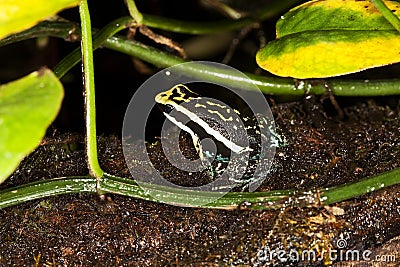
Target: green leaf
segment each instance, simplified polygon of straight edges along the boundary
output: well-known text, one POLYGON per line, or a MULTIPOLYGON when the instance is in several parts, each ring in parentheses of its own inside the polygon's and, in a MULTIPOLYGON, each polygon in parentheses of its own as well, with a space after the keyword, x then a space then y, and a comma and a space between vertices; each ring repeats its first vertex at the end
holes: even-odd
MULTIPOLYGON (((294 8, 287 13, 278 21, 276 26, 277 30, 277 39, 286 35, 307 31, 332 30, 393 30, 394 28, 376 8, 371 1, 365 1, 347 0, 343 1, 331 0, 311 1, 294 8)), ((400 7, 399 3, 390 1, 383 1, 396 15, 400 16, 400 7)))
POLYGON ((21 160, 38 146, 45 133, 47 128, 55 118, 60 108, 63 96, 63 88, 61 84, 54 74, 49 69, 42 69, 16 81, 7 84, 0 87, 0 184, 16 169, 21 160))
POLYGON ((54 15, 63 9, 75 6, 79 3, 79 0, 37 0, 33 1, 23 0, 0 0, 0 39, 1 39, 10 34, 19 32, 33 26, 42 20, 43 20, 54 15))
MULTIPOLYGON (((305 3, 289 11, 277 23, 277 39, 269 43, 257 53, 256 60, 259 65, 270 72, 279 76, 299 78, 320 78, 336 76, 352 73, 371 68, 400 62, 400 35, 370 1, 345 0, 341 1, 333 0, 318 0, 305 3)), ((391 1, 383 1, 395 15, 400 16, 400 3, 391 1)))

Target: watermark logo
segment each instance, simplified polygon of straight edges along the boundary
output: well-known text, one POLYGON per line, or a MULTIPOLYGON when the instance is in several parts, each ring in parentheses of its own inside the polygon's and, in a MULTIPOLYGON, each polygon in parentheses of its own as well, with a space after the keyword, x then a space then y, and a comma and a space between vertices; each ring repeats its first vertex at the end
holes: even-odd
MULTIPOLYGON (((231 67, 222 64, 210 62, 191 62, 177 65, 165 69, 152 76, 137 90, 130 102, 125 114, 122 136, 123 148, 125 159, 133 179, 152 197, 159 201, 174 204, 170 191, 187 195, 187 204, 197 206, 205 205, 218 199, 235 187, 249 164, 251 149, 247 149, 250 138, 253 142, 255 138, 260 141, 259 160, 255 161, 256 165, 252 170, 252 178, 246 189, 254 192, 266 177, 273 160, 275 149, 271 144, 271 140, 259 136, 271 136, 270 132, 274 132, 274 122, 272 113, 266 100, 262 93, 256 85, 248 83, 246 90, 239 88, 238 81, 250 80, 246 75, 231 67), (148 154, 145 141, 146 133, 146 126, 150 123, 149 116, 156 104, 155 97, 179 85, 190 86, 191 83, 213 84, 222 87, 228 91, 226 98, 237 98, 241 100, 261 124, 262 120, 272 122, 268 127, 259 127, 256 132, 258 137, 248 136, 248 131, 242 130, 245 119, 234 113, 236 107, 224 103, 224 99, 201 98, 204 102, 196 102, 194 107, 188 107, 191 103, 184 101, 174 103, 173 110, 168 113, 162 126, 160 141, 165 155, 173 166, 188 173, 187 179, 191 179, 190 173, 202 171, 210 167, 204 159, 194 160, 188 159, 179 152, 179 133, 174 135, 168 132, 173 122, 181 131, 185 131, 196 137, 200 137, 188 124, 195 122, 199 124, 201 129, 220 141, 233 151, 230 155, 230 160, 223 172, 210 182, 200 186, 186 187, 175 184, 164 178, 161 172, 155 168, 148 154), (228 120, 214 109, 207 109, 208 115, 203 111, 196 112, 193 108, 205 106, 206 104, 227 110, 233 116, 228 120), (219 126, 212 129, 198 120, 208 116, 212 116, 213 124, 219 126), (177 121, 176 117, 179 112, 187 116, 186 120, 177 121), (190 115, 184 112, 191 109, 190 115), (220 134, 220 130, 226 134, 220 134), (162 188, 169 192, 165 193, 162 188)), ((207 147, 207 152, 213 153, 217 146, 210 137, 198 140, 199 148, 207 147)), ((217 159, 211 155, 209 161, 217 159)))
POLYGON ((373 254, 371 250, 360 250, 347 248, 348 244, 346 239, 337 239, 335 248, 325 250, 313 249, 305 250, 287 249, 289 250, 281 249, 271 249, 270 247, 266 246, 259 250, 257 254, 256 264, 253 266, 269 266, 270 264, 281 263, 289 263, 293 264, 301 262, 349 262, 347 261, 356 262, 361 262, 365 263, 372 262, 396 262, 396 254, 378 255, 373 254))

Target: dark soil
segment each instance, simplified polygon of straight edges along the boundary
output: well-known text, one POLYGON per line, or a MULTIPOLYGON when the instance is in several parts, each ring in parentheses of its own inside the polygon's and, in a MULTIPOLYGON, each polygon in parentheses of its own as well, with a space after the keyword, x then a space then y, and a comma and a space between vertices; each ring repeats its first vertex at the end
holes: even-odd
MULTIPOLYGON (((393 186, 357 198, 324 208, 299 208, 289 207, 282 210, 264 211, 235 210, 231 211, 194 208, 186 208, 154 203, 116 195, 108 195, 104 198, 87 194, 66 195, 31 201, 0 210, 0 266, 213 266, 238 265, 271 266, 278 263, 276 259, 268 262, 265 256, 269 249, 278 249, 302 251, 308 249, 316 251, 340 249, 339 241, 346 241, 345 250, 372 251, 371 259, 378 255, 388 260, 381 265, 377 262, 346 261, 338 262, 335 266, 355 266, 363 263, 367 266, 400 266, 400 186, 393 186), (396 262, 390 262, 390 255, 396 256, 396 262)), ((400 167, 400 98, 386 99, 338 99, 344 109, 346 118, 339 119, 333 109, 320 104, 320 99, 273 105, 272 109, 281 132, 288 138, 289 146, 278 148, 270 175, 258 190, 262 191, 293 188, 304 189, 327 187, 343 184, 400 167)), ((86 175, 85 154, 82 135, 69 134, 47 138, 37 150, 24 160, 20 167, 0 188, 1 189, 38 180, 71 175, 86 175)), ((126 167, 119 138, 111 136, 99 138, 99 151, 101 166, 109 173, 125 177, 130 175, 126 167)), ((309 262, 289 262, 290 266, 318 266, 331 264, 326 259, 309 262)), ((161 148, 157 141, 150 150, 151 157, 157 158, 161 148)), ((183 183, 191 178, 173 173, 174 178, 183 183)), ((187 139, 183 138, 181 142, 183 149, 189 150, 187 139)), ((166 170, 169 164, 159 162, 166 170)))

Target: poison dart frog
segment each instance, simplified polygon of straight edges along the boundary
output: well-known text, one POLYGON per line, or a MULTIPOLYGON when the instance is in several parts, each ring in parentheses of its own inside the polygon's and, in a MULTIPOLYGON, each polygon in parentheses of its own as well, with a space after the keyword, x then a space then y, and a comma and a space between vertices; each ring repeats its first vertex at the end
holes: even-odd
POLYGON ((167 119, 184 131, 190 134, 193 144, 203 163, 210 170, 210 174, 214 177, 220 176, 226 169, 231 159, 234 158, 236 161, 231 170, 236 174, 231 177, 232 181, 241 184, 247 183, 253 179, 254 172, 261 158, 261 145, 266 143, 268 147, 264 153, 268 153, 268 148, 273 148, 283 146, 287 144, 286 138, 275 132, 275 126, 273 121, 269 121, 267 118, 254 115, 251 117, 242 115, 240 111, 232 108, 219 100, 203 97, 192 91, 186 86, 181 83, 168 90, 160 93, 155 96, 155 100, 163 112, 167 119), (211 143, 203 140, 214 141, 211 143))

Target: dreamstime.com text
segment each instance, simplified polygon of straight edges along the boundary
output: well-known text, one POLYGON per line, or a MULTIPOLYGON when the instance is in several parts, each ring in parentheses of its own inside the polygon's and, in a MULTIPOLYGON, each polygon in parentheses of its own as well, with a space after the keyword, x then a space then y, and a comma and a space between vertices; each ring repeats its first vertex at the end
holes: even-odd
POLYGON ((288 250, 282 250, 278 249, 270 250, 267 246, 258 251, 257 258, 259 263, 276 262, 288 263, 305 262, 325 261, 328 259, 333 262, 336 261, 354 261, 371 262, 392 263, 396 262, 397 258, 395 253, 389 254, 381 254, 373 255, 371 250, 367 250, 345 249, 347 243, 342 239, 337 242, 338 249, 324 250, 319 251, 313 250, 304 250, 300 252, 294 249, 288 250))

